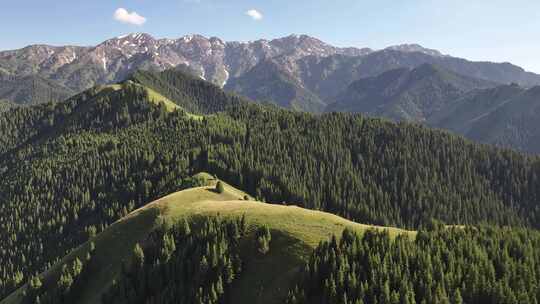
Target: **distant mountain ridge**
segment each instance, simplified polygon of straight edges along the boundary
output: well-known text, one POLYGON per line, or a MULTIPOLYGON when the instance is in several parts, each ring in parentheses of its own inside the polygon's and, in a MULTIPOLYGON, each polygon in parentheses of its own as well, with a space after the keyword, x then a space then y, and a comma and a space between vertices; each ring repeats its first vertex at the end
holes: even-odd
MULTIPOLYGON (((513 89, 517 92, 505 99, 498 99, 503 101, 493 106, 482 115, 468 122, 465 130, 457 129, 457 131, 474 140, 506 147, 511 147, 520 150, 535 153, 540 153, 540 85, 532 88, 519 90, 516 88, 513 89)), ((482 92, 486 94, 492 93, 492 91, 482 92)), ((449 128, 455 130, 455 124, 449 128)))
POLYGON ((295 75, 295 71, 287 68, 288 64, 283 64, 283 57, 264 60, 253 68, 239 77, 232 80, 225 86, 225 89, 236 92, 257 101, 274 103, 281 107, 309 112, 321 112, 325 109, 326 104, 320 96, 306 88, 304 83, 295 75))
POLYGON ((29 105, 54 101, 62 101, 71 96, 76 92, 52 80, 35 75, 30 75, 17 78, 6 78, 0 81, 0 98, 12 101, 13 103, 23 105, 29 105))
POLYGON ((164 73, 174 82, 191 84, 184 88, 205 86, 209 94, 191 93, 202 98, 214 99, 218 88, 243 95, 257 102, 268 103, 295 110, 319 113, 327 111, 356 112, 398 120, 421 122, 433 127, 447 129, 475 140, 535 153, 540 152, 540 147, 532 143, 537 137, 537 96, 534 87, 540 84, 540 76, 508 63, 474 62, 446 55, 439 51, 412 44, 397 45, 380 50, 365 48, 339 48, 307 35, 292 35, 278 39, 243 42, 227 42, 215 37, 208 38, 200 35, 190 35, 175 39, 157 39, 147 34, 141 33, 115 37, 92 47, 36 45, 17 50, 0 52, 0 98, 12 102, 1 107, 5 110, 16 104, 28 105, 45 102, 62 100, 95 85, 105 85, 131 79, 158 90, 167 91, 170 99, 186 101, 185 109, 203 113, 222 108, 211 109, 204 107, 200 100, 185 99, 177 89, 165 84, 151 73, 174 69, 194 75, 193 79, 176 79, 175 73, 164 73), (199 84, 204 79, 214 84, 199 84))
POLYGON ((113 38, 91 47, 33 45, 22 49, 0 52, 0 76, 12 76, 19 77, 37 74, 57 81, 75 90, 81 90, 97 84, 122 80, 129 74, 138 69, 153 69, 164 70, 183 64, 202 71, 202 77, 219 85, 223 85, 230 77, 238 76, 263 59, 285 54, 293 58, 299 58, 310 55, 325 56, 340 54, 351 56, 360 56, 372 51, 368 49, 346 48, 337 48, 312 37, 294 35, 272 40, 259 40, 252 42, 225 42, 215 37, 207 38, 200 35, 190 35, 175 39, 156 39, 149 34, 139 33, 113 38))
POLYGON ((327 111, 334 111, 362 113, 372 116, 381 116, 390 118, 394 120, 417 121, 425 121, 445 107, 454 100, 460 97, 465 93, 475 89, 494 87, 497 83, 467 77, 430 64, 424 64, 414 69, 402 68, 389 71, 372 78, 365 78, 352 83, 347 90, 337 97, 336 102, 328 106, 327 111))
POLYGON ((227 89, 242 92, 254 92, 247 97, 258 98, 288 107, 315 111, 346 88, 353 81, 366 77, 371 77, 396 68, 414 68, 425 63, 434 64, 463 75, 501 83, 516 83, 528 87, 540 84, 540 75, 528 72, 519 67, 506 63, 473 62, 445 55, 440 52, 414 44, 392 46, 379 51, 367 48, 335 47, 316 38, 304 35, 292 35, 271 40, 261 40, 246 42, 227 42, 215 37, 208 38, 200 35, 189 35, 176 39, 157 39, 145 33, 138 33, 116 37, 91 47, 33 45, 21 49, 0 52, 0 79, 17 79, 34 76, 50 80, 77 93, 96 85, 120 82, 139 69, 160 71, 181 66, 188 67, 202 78, 227 89), (288 80, 277 87, 284 91, 275 95, 275 89, 266 82, 248 81, 243 80, 248 73, 265 73, 270 59, 277 67, 268 75, 263 75, 260 79, 272 80, 274 86, 283 79, 288 80))
POLYGON ((499 84, 461 75, 431 64, 425 64, 413 69, 401 68, 383 73, 375 77, 365 78, 354 82, 336 98, 335 102, 327 107, 326 111, 361 113, 376 117, 384 117, 396 121, 409 121, 423 123, 431 127, 445 129, 465 136, 476 141, 533 153, 540 153, 540 86, 525 88, 515 84, 499 84))
POLYGON ((421 46, 422 45, 414 44, 403 44, 399 45, 391 46, 386 48, 387 50, 391 50, 405 52, 417 52, 436 57, 442 57, 444 56, 440 51, 432 49, 428 49, 421 46))
MULTIPOLYGON (((268 60, 261 62, 244 75, 255 74, 262 74, 265 81, 256 81, 241 76, 230 80, 224 87, 228 90, 234 90, 255 100, 272 100, 279 105, 287 105, 298 98, 283 99, 286 90, 277 90, 269 84, 278 82, 282 79, 291 79, 287 87, 293 86, 297 96, 315 95, 318 102, 328 105, 334 102, 335 97, 343 92, 353 82, 364 78, 373 77, 389 71, 402 68, 413 69, 425 64, 435 65, 466 78, 501 84, 517 83, 526 87, 531 87, 540 83, 540 76, 507 63, 471 62, 464 59, 443 55, 439 52, 415 46, 399 46, 394 49, 388 48, 381 51, 374 51, 362 56, 347 56, 339 54, 324 57, 316 56, 306 56, 299 59, 292 59, 285 56, 281 56, 271 59, 279 65, 272 68, 268 65, 268 60)), ((309 103, 302 108, 311 108, 312 98, 309 103)))

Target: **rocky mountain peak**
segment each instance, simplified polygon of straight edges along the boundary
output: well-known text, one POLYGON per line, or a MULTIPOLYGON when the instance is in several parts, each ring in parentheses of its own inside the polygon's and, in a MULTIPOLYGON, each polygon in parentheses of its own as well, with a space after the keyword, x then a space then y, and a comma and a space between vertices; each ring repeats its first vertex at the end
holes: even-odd
POLYGON ((385 49, 387 50, 391 50, 410 53, 417 52, 437 57, 442 57, 444 56, 440 51, 432 49, 426 48, 418 44, 401 44, 399 45, 391 46, 385 49))
POLYGON ((97 48, 102 47, 110 47, 123 49, 126 48, 137 48, 150 45, 156 44, 157 40, 149 34, 141 33, 134 33, 131 34, 120 36, 107 40, 96 46, 97 48))
POLYGON ((32 75, 38 75, 48 79, 53 79, 75 91, 80 91, 95 85, 120 81, 138 69, 163 70, 180 66, 187 67, 201 77, 222 87, 231 79, 238 78, 259 64, 271 59, 279 65, 279 70, 298 80, 297 82, 321 94, 336 94, 353 81, 363 77, 376 75, 393 68, 404 67, 414 68, 425 62, 443 64, 445 68, 483 79, 492 79, 499 82, 517 81, 521 84, 536 84, 540 82, 534 74, 527 74, 515 66, 484 63, 471 63, 464 60, 445 56, 441 52, 425 48, 417 44, 407 44, 390 47, 382 51, 376 51, 352 47, 346 48, 337 47, 307 35, 292 35, 271 40, 262 39, 248 42, 232 42, 224 41, 217 37, 210 37, 194 34, 174 39, 164 38, 157 39, 146 33, 132 33, 107 40, 95 46, 87 47, 36 45, 17 50, 0 52, 0 78, 17 78, 32 75))
POLYGON ((282 38, 278 38, 270 41, 270 44, 283 50, 284 53, 297 53, 299 57, 308 56, 313 56, 324 57, 337 54, 352 56, 358 56, 367 54, 372 50, 368 49, 348 48, 339 48, 326 43, 316 38, 306 35, 300 35, 294 34, 282 38))

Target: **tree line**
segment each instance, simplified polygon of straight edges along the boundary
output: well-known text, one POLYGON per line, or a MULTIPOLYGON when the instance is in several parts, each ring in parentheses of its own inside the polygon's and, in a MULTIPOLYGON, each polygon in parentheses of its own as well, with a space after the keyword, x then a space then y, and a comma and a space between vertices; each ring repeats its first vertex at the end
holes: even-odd
POLYGON ((540 258, 540 233, 531 230, 511 228, 499 228, 484 226, 477 228, 448 228, 436 224, 432 230, 421 230, 414 241, 403 235, 392 241, 387 232, 368 231, 363 236, 345 230, 339 242, 335 237, 320 244, 304 267, 300 283, 290 291, 286 303, 291 304, 311 303, 348 304, 375 303, 401 304, 424 303, 458 304, 467 303, 494 304, 501 303, 537 303, 540 299, 540 268, 536 266, 540 258))

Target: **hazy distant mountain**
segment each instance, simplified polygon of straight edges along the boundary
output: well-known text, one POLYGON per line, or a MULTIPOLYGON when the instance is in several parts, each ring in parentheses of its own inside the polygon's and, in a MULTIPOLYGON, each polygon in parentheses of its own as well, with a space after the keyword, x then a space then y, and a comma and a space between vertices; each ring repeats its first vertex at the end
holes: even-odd
POLYGON ((424 54, 436 57, 442 57, 444 56, 440 51, 432 49, 428 49, 421 46, 417 44, 400 44, 402 45, 391 46, 385 49, 390 50, 392 50, 404 52, 415 53, 424 53, 424 54))
POLYGON ((458 133, 465 134, 469 133, 475 122, 526 91, 527 90, 515 84, 503 85, 493 88, 481 90, 474 90, 457 99, 443 108, 437 113, 431 116, 427 122, 430 125, 450 130, 458 133))
MULTIPOLYGON (((443 55, 437 51, 421 48, 420 46, 410 47, 399 46, 394 49, 386 49, 381 51, 371 52, 361 56, 348 56, 339 54, 323 57, 313 55, 294 60, 285 55, 273 59, 279 66, 280 77, 293 78, 297 88, 309 91, 319 99, 324 103, 329 104, 354 81, 364 78, 377 76, 388 71, 402 68, 413 69, 424 64, 432 64, 469 78, 502 84, 513 83, 519 83, 525 86, 530 86, 540 83, 540 76, 535 74, 526 72, 521 68, 508 64, 501 64, 485 62, 472 62, 462 59, 443 55)), ((242 94, 249 92, 259 92, 259 95, 249 95, 250 97, 268 100, 272 100, 277 104, 287 104, 286 100, 275 100, 275 92, 267 89, 268 83, 246 79, 242 76, 237 82, 233 77, 225 87, 229 90, 235 90, 242 94), (264 96, 260 96, 262 92, 271 92, 264 96)), ((267 61, 258 63, 264 67, 254 67, 253 70, 259 71, 266 71, 267 61)))
POLYGON ((69 97, 75 93, 74 91, 66 87, 51 80, 43 78, 39 76, 31 75, 18 78, 0 80, 0 99, 4 99, 9 100, 17 104, 27 105, 53 101, 61 101, 69 97))
MULTIPOLYGON (((434 64, 466 76, 502 83, 514 82, 526 86, 540 85, 540 76, 529 72, 508 63, 473 62, 444 55, 438 51, 425 48, 414 44, 394 46, 377 52, 367 48, 338 48, 311 37, 303 35, 294 35, 272 40, 260 40, 249 42, 225 42, 216 37, 208 38, 198 35, 191 35, 176 39, 156 39, 149 35, 140 33, 117 37, 91 47, 64 46, 58 47, 36 45, 17 50, 0 52, 0 79, 18 79, 29 76, 38 76, 78 92, 97 84, 111 83, 123 80, 138 69, 161 71, 180 66, 187 67, 197 75, 222 87, 233 81, 234 85, 225 88, 252 93, 260 99, 287 106, 327 103, 354 81, 362 78, 375 76, 396 68, 414 68, 425 63, 434 64), (272 79, 277 81, 273 84, 246 79, 248 75, 267 70, 269 59, 276 67, 273 75, 257 75, 258 79, 265 80, 272 79), (272 86, 286 87, 275 92, 272 86)), ((300 109, 317 109, 317 107, 299 106, 300 109)))
POLYGON ((151 69, 164 70, 183 64, 201 72, 202 77, 219 85, 223 85, 230 77, 236 77, 245 72, 264 59, 286 54, 292 58, 300 58, 311 55, 326 56, 337 54, 352 56, 362 55, 371 51, 353 48, 336 48, 312 37, 295 35, 273 40, 260 40, 252 42, 225 42, 218 38, 208 38, 198 35, 191 35, 176 39, 156 39, 147 34, 131 34, 108 40, 94 47, 56 47, 40 45, 31 46, 18 50, 0 52, 0 75, 20 77, 37 74, 57 81, 75 90, 81 90, 96 84, 110 82, 123 79, 130 73, 138 69, 151 69))
POLYGON ((432 127, 446 129, 465 136, 476 141, 512 148, 533 153, 540 153, 540 86, 527 89, 516 84, 502 85, 461 75, 430 64, 425 64, 413 69, 404 68, 388 71, 378 76, 362 79, 353 83, 336 98, 336 102, 328 106, 327 111, 363 113, 372 116, 388 118, 397 121, 403 120, 420 122, 432 127))
POLYGON ((526 90, 519 91, 515 89, 515 95, 511 97, 492 110, 468 122, 468 126, 462 133, 467 137, 477 141, 494 144, 501 146, 514 148, 524 151, 536 153, 540 153, 540 87, 539 86, 526 90))
POLYGON ((225 87, 227 89, 248 97, 256 101, 273 103, 282 107, 310 112, 322 112, 326 106, 325 102, 318 96, 304 87, 304 85, 291 71, 287 71, 286 66, 281 64, 278 60, 272 59, 267 59, 257 65, 250 70, 239 77, 231 80, 225 87))
POLYGON ((492 87, 495 83, 464 76, 430 64, 424 64, 414 69, 401 68, 389 71, 375 77, 362 79, 352 83, 349 88, 337 97, 335 102, 328 107, 326 111, 333 111, 363 113, 373 116, 387 117, 394 120, 425 121, 465 93, 474 89, 492 87))
MULTIPOLYGON (((381 51, 373 52, 355 60, 352 64, 354 65, 358 76, 357 80, 361 78, 376 76, 382 73, 393 69, 402 68, 414 68, 426 63, 433 64, 446 69, 465 76, 496 82, 503 84, 517 83, 523 86, 529 87, 540 84, 540 75, 525 71, 520 67, 507 63, 474 62, 459 58, 448 56, 434 55, 427 55, 428 51, 416 52, 386 49, 381 51)), ((351 65, 351 62, 343 59, 340 61, 351 65)), ((348 83, 352 83, 353 80, 348 83)))

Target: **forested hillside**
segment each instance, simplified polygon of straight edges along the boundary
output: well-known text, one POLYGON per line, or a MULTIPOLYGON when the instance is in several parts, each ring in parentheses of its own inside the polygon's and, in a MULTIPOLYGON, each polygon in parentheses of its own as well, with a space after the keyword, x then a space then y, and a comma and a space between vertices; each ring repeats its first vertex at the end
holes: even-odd
POLYGON ((345 230, 340 241, 334 239, 323 243, 317 248, 304 268, 300 285, 290 291, 287 304, 314 303, 446 303, 450 304, 475 303, 483 304, 500 303, 537 303, 540 298, 538 281, 540 277, 540 269, 536 266, 540 256, 540 234, 536 231, 530 231, 519 229, 505 229, 488 227, 474 228, 453 228, 449 229, 439 226, 432 230, 420 231, 414 241, 406 236, 399 236, 394 241, 385 233, 371 231, 362 236, 345 230))
POLYGON ((505 103, 491 112, 483 116, 472 122, 469 132, 465 134, 472 139, 507 147, 512 147, 524 151, 534 153, 540 153, 540 129, 538 124, 540 117, 540 87, 538 86, 527 90, 520 94, 515 95, 505 103))
POLYGON ((0 100, 0 112, 3 112, 8 110, 12 108, 17 106, 15 104, 5 100, 0 100))
POLYGON ((188 73, 176 70, 168 70, 160 73, 145 71, 138 71, 131 76, 129 80, 140 84, 146 87, 151 88, 174 101, 188 112, 200 114, 208 114, 223 111, 230 105, 242 102, 248 102, 248 100, 230 93, 226 93, 214 84, 210 83, 188 73))
POLYGON ((514 83, 503 85, 454 73, 439 66, 425 64, 413 69, 403 68, 389 71, 374 77, 361 79, 354 82, 336 98, 334 102, 327 107, 325 111, 331 111, 360 113, 374 117, 383 117, 396 121, 418 122, 434 128, 446 129, 481 143, 491 144, 530 153, 540 153, 538 125, 540 102, 540 87, 525 88, 514 83))
POLYGON ((279 204, 283 202, 334 213, 357 222, 411 228, 423 227, 434 218, 449 224, 490 224, 538 227, 540 188, 540 160, 513 152, 475 144, 444 132, 430 130, 418 125, 400 124, 348 114, 330 114, 319 116, 276 109, 244 102, 238 97, 221 92, 217 87, 181 75, 153 74, 158 78, 138 83, 153 83, 152 89, 186 109, 194 109, 195 114, 214 113, 197 120, 180 109, 170 113, 162 103, 153 103, 145 86, 127 84, 92 89, 65 102, 11 110, 0 115, 0 228, 0 285, 2 298, 37 272, 41 272, 72 249, 131 211, 154 199, 184 187, 193 173, 207 171, 265 201, 279 204), (160 88, 177 87, 168 91, 160 88))
POLYGON ((495 83, 458 74, 431 64, 424 64, 412 69, 402 68, 383 73, 375 77, 362 79, 354 82, 343 92, 337 97, 335 103, 329 105, 326 111, 334 111, 358 113, 363 113, 371 116, 386 117, 398 121, 408 121, 423 122, 436 115, 444 115, 443 111, 459 98, 471 90, 496 86, 495 83))
POLYGON ((302 82, 295 78, 283 65, 280 61, 286 61, 286 58, 281 57, 276 59, 269 59, 262 62, 241 76, 231 80, 226 84, 225 89, 233 91, 250 98, 255 101, 272 103, 285 108, 314 113, 319 113, 323 111, 326 106, 326 104, 321 97, 305 88, 302 82))
POLYGON ((540 87, 523 88, 513 84, 489 89, 474 91, 456 100, 440 111, 439 115, 434 116, 426 123, 431 126, 448 129, 476 141, 511 148, 530 153, 540 154, 540 128, 538 128, 538 122, 540 118, 540 87))
POLYGON ((403 234, 414 237, 415 232, 393 228, 368 226, 349 221, 332 214, 290 206, 271 204, 255 201, 247 194, 205 173, 200 173, 187 179, 183 186, 192 187, 166 196, 148 204, 124 217, 70 253, 44 273, 31 277, 28 283, 5 299, 1 304, 40 303, 179 303, 246 303, 276 304, 283 303, 291 286, 296 283, 301 267, 318 243, 342 232, 345 228, 353 232, 362 233, 369 229, 389 231, 392 237, 403 234))
POLYGON ((0 99, 5 99, 17 104, 27 105, 36 104, 54 101, 62 101, 74 94, 74 91, 52 80, 40 77, 41 76, 24 76, 26 77, 0 78, 0 99))

